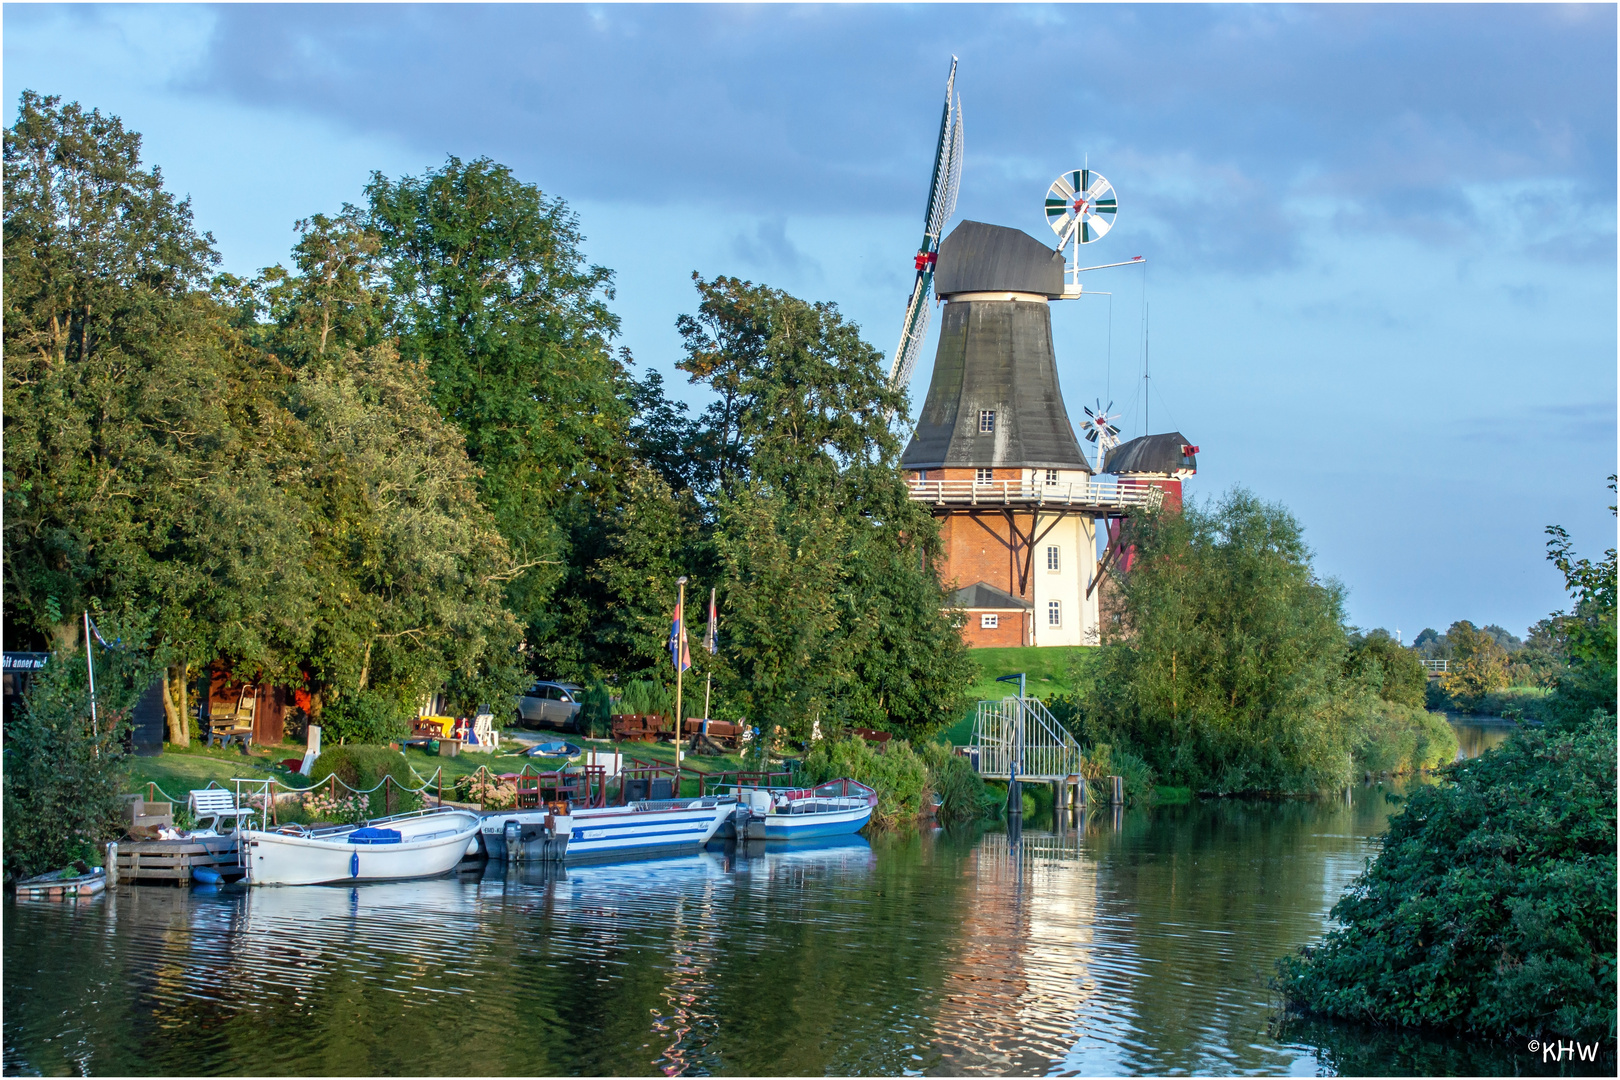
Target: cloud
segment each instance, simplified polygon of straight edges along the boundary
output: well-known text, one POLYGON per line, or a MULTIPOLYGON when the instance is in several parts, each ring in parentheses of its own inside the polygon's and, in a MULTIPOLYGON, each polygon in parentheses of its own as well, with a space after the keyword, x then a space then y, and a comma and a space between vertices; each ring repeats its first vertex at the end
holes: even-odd
MULTIPOLYGON (((1345 233, 1395 232, 1440 248, 1499 243, 1506 220, 1530 257, 1595 258, 1612 245, 1616 147, 1614 6, 1169 6, 223 5, 213 10, 213 32, 195 64, 168 77, 179 92, 300 114, 417 149, 426 162, 487 154, 568 200, 718 208, 768 221, 829 214, 921 214, 949 55, 959 54, 968 146, 961 213, 1039 230, 1038 201, 1055 174, 1087 160, 1115 183, 1134 229, 1186 265, 1267 271, 1296 265, 1305 231, 1326 220, 1345 233), (1549 249, 1534 227, 1543 209, 1522 202, 1491 210, 1469 193, 1494 184, 1555 186, 1576 224, 1549 249)), ((764 255, 772 248, 758 233, 737 249, 764 255)), ((94 8, 82 18, 117 18, 94 8)))
POLYGON ((822 276, 819 262, 805 254, 787 237, 785 220, 780 218, 758 222, 751 235, 745 232, 738 233, 732 241, 732 254, 759 270, 770 271, 785 271, 800 274, 808 273, 817 278, 822 276))

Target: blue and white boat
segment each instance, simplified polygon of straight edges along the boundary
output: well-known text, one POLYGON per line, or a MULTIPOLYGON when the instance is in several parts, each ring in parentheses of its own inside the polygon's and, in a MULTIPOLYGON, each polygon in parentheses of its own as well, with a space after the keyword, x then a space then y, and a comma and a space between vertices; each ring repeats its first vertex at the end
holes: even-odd
POLYGON ((738 820, 738 835, 751 839, 796 840, 852 835, 867 824, 878 801, 876 790, 846 777, 809 788, 795 789, 752 788, 739 790, 738 794, 748 812, 745 820, 738 820))
POLYGON ((563 814, 547 808, 497 811, 485 815, 481 831, 484 849, 491 859, 515 858, 521 861, 562 861, 567 863, 675 855, 700 850, 714 835, 722 822, 730 820, 738 805, 737 797, 711 795, 696 799, 639 800, 621 806, 573 807, 563 814))

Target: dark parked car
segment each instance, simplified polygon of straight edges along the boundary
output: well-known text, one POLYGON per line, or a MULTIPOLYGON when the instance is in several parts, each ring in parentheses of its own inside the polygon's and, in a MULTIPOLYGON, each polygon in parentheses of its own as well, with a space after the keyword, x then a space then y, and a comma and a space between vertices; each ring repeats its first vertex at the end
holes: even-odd
POLYGON ((517 726, 535 728, 552 728, 562 730, 577 730, 583 688, 573 684, 542 681, 533 685, 518 698, 514 721, 517 726))

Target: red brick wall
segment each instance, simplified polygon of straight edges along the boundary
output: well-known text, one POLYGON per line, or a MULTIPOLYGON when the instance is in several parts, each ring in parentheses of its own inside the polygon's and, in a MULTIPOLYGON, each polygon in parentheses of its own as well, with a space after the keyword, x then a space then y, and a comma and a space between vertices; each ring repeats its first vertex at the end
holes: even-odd
POLYGON ((1021 611, 999 612, 999 626, 992 629, 980 627, 980 612, 967 612, 967 621, 963 628, 964 643, 970 647, 1013 647, 1026 645, 1027 616, 1021 611))

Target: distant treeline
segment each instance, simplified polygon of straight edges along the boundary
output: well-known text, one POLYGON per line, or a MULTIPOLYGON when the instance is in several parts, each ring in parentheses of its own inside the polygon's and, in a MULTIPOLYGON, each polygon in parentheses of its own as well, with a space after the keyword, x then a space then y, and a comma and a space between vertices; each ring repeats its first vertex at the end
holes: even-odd
POLYGON ((290 260, 245 279, 220 273, 212 238, 140 159, 140 138, 114 118, 26 90, 4 141, 5 599, 6 641, 71 647, 83 609, 162 660, 172 740, 189 738, 185 686, 212 661, 301 688, 332 733, 370 741, 394 734, 420 694, 444 690, 456 708, 507 700, 532 676, 626 679, 669 671, 665 648, 677 576, 686 575, 695 680, 713 674, 715 713, 807 730, 812 721, 927 732, 956 714, 969 669, 940 584, 925 562, 939 542, 930 514, 909 501, 897 463, 906 398, 885 381, 882 358, 834 308, 729 277, 698 279, 694 313, 680 318, 681 368, 715 400, 694 417, 616 345, 612 271, 584 260, 579 222, 566 205, 486 158, 395 179, 375 173, 355 204, 299 221, 290 260), (709 589, 717 590, 722 632, 717 657, 698 648, 709 589))

